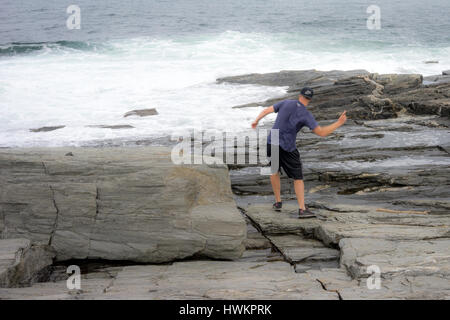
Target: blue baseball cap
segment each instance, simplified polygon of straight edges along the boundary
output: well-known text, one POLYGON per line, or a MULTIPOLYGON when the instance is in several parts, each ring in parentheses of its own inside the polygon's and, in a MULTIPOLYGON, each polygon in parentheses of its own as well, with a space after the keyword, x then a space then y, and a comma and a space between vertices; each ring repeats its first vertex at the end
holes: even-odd
POLYGON ((313 89, 312 89, 308 87, 304 87, 301 91, 300 94, 306 98, 308 99, 312 99, 312 98, 314 94, 314 93, 313 89))

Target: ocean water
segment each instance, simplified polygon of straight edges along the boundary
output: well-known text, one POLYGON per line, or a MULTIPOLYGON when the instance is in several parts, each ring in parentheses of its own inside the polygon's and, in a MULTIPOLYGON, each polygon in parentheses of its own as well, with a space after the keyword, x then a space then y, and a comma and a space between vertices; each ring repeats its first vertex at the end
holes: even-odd
POLYGON ((361 69, 381 73, 420 73, 424 75, 438 74, 450 68, 450 0, 405 0, 401 1, 331 0, 316 1, 270 0, 227 1, 205 0, 136 1, 98 0, 94 1, 28 0, 0 0, 0 147, 19 146, 49 146, 94 144, 105 139, 149 138, 181 133, 187 129, 234 131, 246 130, 259 112, 258 108, 232 109, 233 106, 267 99, 284 93, 286 88, 245 85, 218 84, 214 81, 219 77, 250 73, 272 72, 290 69, 346 70, 361 69), (81 10, 81 29, 69 30, 66 26, 67 6, 77 4, 81 10), (381 9, 381 30, 368 30, 366 23, 370 14, 365 11, 374 3, 381 9), (160 115, 146 118, 122 117, 126 111, 155 107, 160 115), (113 125, 128 124, 135 128, 116 130, 85 127, 89 125, 113 125), (51 132, 32 133, 28 129, 60 125, 67 127, 51 132), (430 64, 424 61, 439 61, 430 64))

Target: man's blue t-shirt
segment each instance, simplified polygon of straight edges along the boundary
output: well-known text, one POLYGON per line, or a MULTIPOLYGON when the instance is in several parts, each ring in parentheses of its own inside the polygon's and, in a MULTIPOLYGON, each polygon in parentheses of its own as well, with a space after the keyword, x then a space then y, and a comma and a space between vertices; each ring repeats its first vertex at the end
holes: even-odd
MULTIPOLYGON (((297 100, 285 100, 273 105, 275 113, 278 113, 275 123, 272 129, 279 129, 279 146, 286 151, 291 152, 296 149, 296 136, 303 126, 306 126, 313 131, 318 125, 318 124, 313 115, 308 111, 304 105, 297 100)), ((269 133, 268 141, 269 145, 271 142, 271 136, 269 133)))

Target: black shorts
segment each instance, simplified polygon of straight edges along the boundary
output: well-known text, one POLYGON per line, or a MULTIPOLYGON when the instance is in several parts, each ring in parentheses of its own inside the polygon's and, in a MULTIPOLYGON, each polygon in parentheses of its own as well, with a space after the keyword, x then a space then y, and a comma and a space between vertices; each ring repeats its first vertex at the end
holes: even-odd
MULTIPOLYGON (((277 145, 279 152, 279 166, 278 171, 281 172, 282 167, 288 177, 297 180, 303 180, 302 164, 301 162, 300 155, 297 149, 291 152, 286 151, 277 145)), ((271 146, 269 143, 267 146, 267 156, 271 158, 271 146)))

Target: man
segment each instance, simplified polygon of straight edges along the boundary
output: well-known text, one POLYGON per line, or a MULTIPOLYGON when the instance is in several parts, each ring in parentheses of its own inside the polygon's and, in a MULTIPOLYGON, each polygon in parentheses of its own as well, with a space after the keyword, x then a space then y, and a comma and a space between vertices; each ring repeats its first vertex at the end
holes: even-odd
MULTIPOLYGON (((272 129, 279 129, 279 143, 273 142, 274 146, 278 147, 279 161, 279 170, 270 177, 272 187, 275 197, 275 202, 272 207, 279 212, 282 208, 280 174, 282 167, 289 178, 294 179, 294 187, 298 202, 299 208, 299 218, 314 217, 315 215, 305 206, 304 199, 304 187, 302 165, 299 152, 296 147, 296 136, 302 127, 306 126, 319 136, 324 137, 329 135, 346 122, 346 111, 343 112, 337 121, 330 125, 323 127, 319 126, 311 112, 306 109, 312 99, 314 93, 312 88, 306 87, 302 89, 298 100, 285 100, 278 103, 263 110, 252 124, 252 128, 256 128, 259 121, 267 115, 274 112, 278 114, 272 129)), ((267 149, 268 157, 271 157, 271 136, 269 133, 267 149)))

